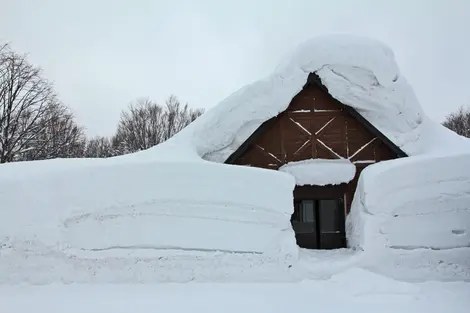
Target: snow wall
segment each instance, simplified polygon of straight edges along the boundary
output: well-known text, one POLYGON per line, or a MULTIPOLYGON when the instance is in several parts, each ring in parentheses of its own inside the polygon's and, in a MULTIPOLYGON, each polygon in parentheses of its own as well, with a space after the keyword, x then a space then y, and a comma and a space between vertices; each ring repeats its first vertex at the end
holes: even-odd
MULTIPOLYGON (((298 250, 290 223, 292 211, 292 193, 295 183, 292 177, 284 173, 254 168, 208 163, 170 163, 105 165, 101 162, 90 162, 99 165, 64 168, 59 171, 37 171, 34 175, 21 171, 21 167, 17 167, 15 175, 0 175, 1 210, 4 216, 0 221, 0 242, 11 241, 38 242, 53 249, 91 251, 142 249, 169 250, 187 250, 261 253, 282 259, 296 257, 298 250)), ((23 168, 33 168, 33 162, 23 168)), ((38 167, 47 162, 37 162, 38 167)))
POLYGON ((470 155, 455 155, 454 156, 412 157, 383 162, 367 167, 361 174, 352 206, 351 212, 347 218, 347 233, 349 246, 376 252, 380 249, 447 249, 470 246, 470 170, 470 155))

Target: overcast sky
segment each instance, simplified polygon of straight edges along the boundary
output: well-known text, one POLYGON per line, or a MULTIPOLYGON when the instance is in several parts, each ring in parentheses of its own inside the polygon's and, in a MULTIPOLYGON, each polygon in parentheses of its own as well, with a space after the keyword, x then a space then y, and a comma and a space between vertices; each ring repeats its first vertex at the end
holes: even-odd
POLYGON ((284 54, 307 38, 330 33, 350 33, 374 37, 388 44, 395 52, 399 66, 412 85, 424 109, 433 119, 440 120, 448 113, 463 105, 470 105, 470 0, 343 0, 238 0, 234 1, 214 0, 94 0, 0 0, 0 41, 9 41, 15 50, 29 53, 31 61, 44 69, 45 76, 54 82, 61 99, 74 110, 80 124, 84 125, 89 135, 109 135, 113 133, 121 110, 137 97, 149 97, 161 103, 172 93, 191 106, 209 108, 242 86, 269 74, 284 54))

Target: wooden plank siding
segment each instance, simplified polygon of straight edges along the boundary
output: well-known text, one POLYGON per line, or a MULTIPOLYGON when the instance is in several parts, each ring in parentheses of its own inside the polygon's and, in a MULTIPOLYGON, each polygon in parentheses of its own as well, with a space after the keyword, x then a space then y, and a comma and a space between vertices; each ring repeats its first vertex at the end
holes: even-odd
POLYGON ((264 125, 263 131, 258 133, 254 139, 245 144, 243 151, 230 163, 276 170, 281 166, 289 162, 315 158, 328 159, 346 158, 355 164, 357 169, 356 178, 346 187, 346 208, 349 212, 360 172, 367 166, 373 163, 398 157, 397 153, 393 151, 386 139, 373 133, 361 120, 351 114, 351 110, 334 99, 325 88, 317 84, 308 84, 292 100, 287 110, 277 116, 264 125))

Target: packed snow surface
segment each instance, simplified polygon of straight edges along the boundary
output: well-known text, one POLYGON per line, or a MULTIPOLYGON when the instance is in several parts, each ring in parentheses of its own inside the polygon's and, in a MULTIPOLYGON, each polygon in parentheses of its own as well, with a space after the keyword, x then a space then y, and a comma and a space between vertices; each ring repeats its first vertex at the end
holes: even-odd
POLYGON ((330 184, 335 185, 345 183, 349 183, 355 177, 356 167, 347 159, 311 159, 300 161, 287 163, 279 168, 279 171, 288 173, 294 177, 297 185, 301 186, 304 185, 318 185, 322 186, 330 184))
POLYGON ((181 313, 192 312, 217 313, 224 312, 229 313, 252 312, 260 313, 313 312, 329 312, 394 313, 398 312, 417 313, 440 313, 444 312, 467 313, 470 306, 470 285, 463 283, 445 283, 431 282, 420 284, 403 283, 361 270, 356 269, 334 276, 328 281, 310 281, 288 284, 224 284, 206 283, 151 285, 75 285, 61 286, 57 285, 39 286, 0 286, 0 301, 3 312, 16 313, 30 313, 34 307, 34 312, 43 313, 67 312, 71 313, 98 312, 102 313, 137 312, 170 312, 181 313))

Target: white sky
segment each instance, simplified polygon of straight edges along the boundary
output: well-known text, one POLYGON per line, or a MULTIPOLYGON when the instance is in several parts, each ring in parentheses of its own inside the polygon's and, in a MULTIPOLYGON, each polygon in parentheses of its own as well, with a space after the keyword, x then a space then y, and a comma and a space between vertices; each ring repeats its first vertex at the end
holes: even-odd
POLYGON ((440 121, 445 115, 463 105, 470 105, 470 22, 470 0, 287 0, 239 0, 235 1, 213 0, 113 0, 0 0, 0 42, 9 41, 15 50, 29 53, 31 61, 44 69, 45 76, 53 81, 62 101, 74 109, 79 123, 85 126, 89 135, 110 135, 114 132, 121 110, 138 97, 149 97, 161 103, 172 93, 191 106, 209 108, 242 86, 269 74, 284 54, 307 38, 330 33, 350 33, 374 37, 391 46, 403 73, 413 86, 424 109, 432 118, 440 121))

